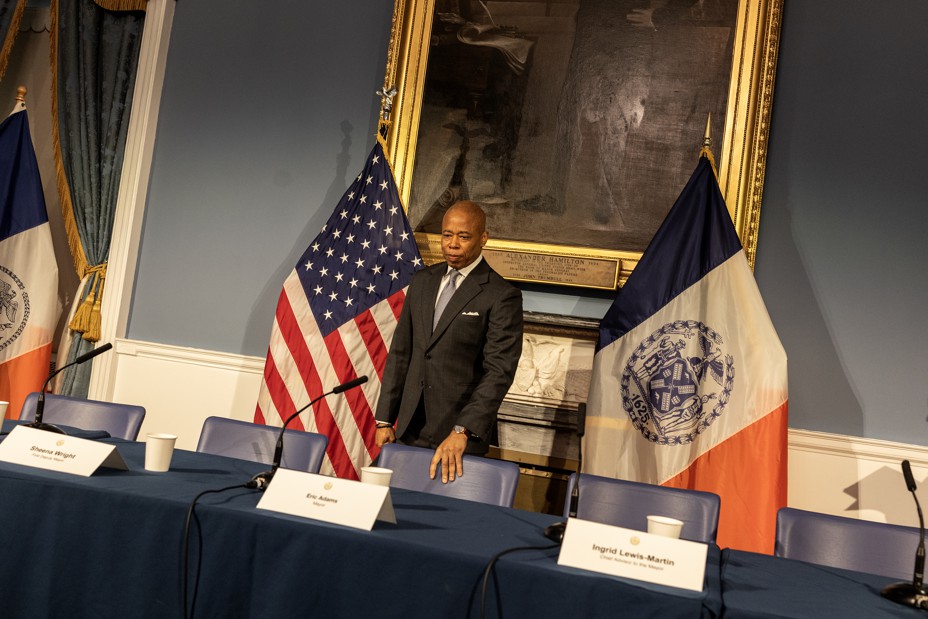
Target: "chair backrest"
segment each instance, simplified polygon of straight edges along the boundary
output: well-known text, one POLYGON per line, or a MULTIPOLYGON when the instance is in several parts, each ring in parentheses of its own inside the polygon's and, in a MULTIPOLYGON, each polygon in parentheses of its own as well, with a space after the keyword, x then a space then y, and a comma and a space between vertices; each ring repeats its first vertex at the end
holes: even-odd
POLYGON ((393 470, 390 486, 508 507, 513 505, 519 477, 519 467, 516 463, 468 455, 463 456, 463 465, 464 475, 456 478, 453 482, 442 484, 439 464, 435 480, 429 478, 430 463, 435 452, 433 450, 390 443, 383 446, 378 459, 379 466, 393 470))
MULTIPOLYGON (((675 518, 684 522, 680 536, 684 539, 713 544, 716 539, 720 507, 720 497, 714 493, 666 487, 650 484, 584 474, 580 478, 577 518, 636 530, 647 531, 647 515, 659 515, 675 518)), ((570 497, 578 475, 572 474, 569 479, 564 510, 565 518, 569 513, 570 497)))
MULTIPOLYGON (((198 452, 209 453, 272 465, 276 444, 280 431, 279 427, 269 426, 221 417, 211 416, 204 421, 197 447, 198 452)), ((281 467, 288 469, 318 473, 327 447, 328 438, 321 434, 288 429, 284 433, 284 438, 281 467)))
POLYGON ((777 516, 775 555, 817 564, 880 575, 901 580, 911 580, 919 537, 919 529, 825 514, 790 508, 781 508, 777 516))
MULTIPOLYGON (((145 415, 144 407, 50 394, 46 394, 43 412, 44 423, 65 425, 86 430, 104 430, 113 437, 129 440, 136 440, 145 415)), ((34 422, 39 393, 33 392, 26 397, 20 415, 20 420, 34 422)))

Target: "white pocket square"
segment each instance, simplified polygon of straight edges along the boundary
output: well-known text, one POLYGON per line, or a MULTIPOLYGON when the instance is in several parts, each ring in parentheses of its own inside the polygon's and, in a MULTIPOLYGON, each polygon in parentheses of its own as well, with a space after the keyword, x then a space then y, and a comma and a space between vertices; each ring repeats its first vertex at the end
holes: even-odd
POLYGON ((469 312, 462 312, 461 316, 479 316, 479 312, 473 311, 469 312))

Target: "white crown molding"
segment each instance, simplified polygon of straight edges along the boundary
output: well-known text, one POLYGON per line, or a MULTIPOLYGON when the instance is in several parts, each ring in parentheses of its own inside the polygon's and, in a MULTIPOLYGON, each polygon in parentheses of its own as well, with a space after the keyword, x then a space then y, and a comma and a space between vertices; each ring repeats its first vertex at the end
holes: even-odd
POLYGON ((142 359, 151 359, 164 362, 192 365, 227 371, 233 371, 251 374, 263 374, 265 359, 235 354, 156 343, 124 339, 117 339, 115 345, 116 356, 136 357, 142 359))
POLYGON ((913 466, 928 467, 928 447, 882 440, 797 429, 789 429, 788 442, 790 451, 804 452, 872 461, 897 466, 900 460, 908 459, 913 466))

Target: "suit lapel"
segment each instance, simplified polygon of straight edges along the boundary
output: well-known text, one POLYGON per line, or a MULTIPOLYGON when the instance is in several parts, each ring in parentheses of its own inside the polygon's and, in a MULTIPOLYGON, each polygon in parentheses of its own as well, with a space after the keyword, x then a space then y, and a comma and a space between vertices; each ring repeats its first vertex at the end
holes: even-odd
POLYGON ((423 292, 420 303, 425 304, 424 311, 416 313, 422 317, 422 321, 417 327, 421 329, 424 333, 431 333, 436 299, 441 280, 447 269, 445 262, 429 267, 428 275, 430 276, 425 280, 423 287, 423 292))
MULTIPOLYGON (((461 311, 474 297, 478 295, 489 280, 489 267, 484 258, 463 281, 449 302, 432 333, 428 346, 430 347, 438 340, 461 311)), ((435 285, 435 292, 431 297, 433 304, 429 313, 428 311, 430 325, 434 314, 434 302, 436 298, 438 285, 435 285)))

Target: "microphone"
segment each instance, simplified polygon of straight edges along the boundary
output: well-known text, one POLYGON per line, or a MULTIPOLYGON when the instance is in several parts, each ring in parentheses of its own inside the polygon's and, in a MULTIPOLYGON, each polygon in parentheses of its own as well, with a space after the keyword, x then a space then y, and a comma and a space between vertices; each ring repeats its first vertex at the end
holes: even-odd
POLYGON ((368 376, 365 375, 338 385, 327 392, 313 399, 306 405, 299 409, 288 417, 284 422, 276 442, 272 466, 271 470, 260 473, 254 476, 250 481, 245 484, 246 488, 258 489, 262 491, 266 489, 280 465, 282 460, 283 444, 284 435, 287 425, 300 414, 317 402, 329 395, 335 394, 339 394, 364 384, 368 381, 368 376))
POLYGON ((341 384, 333 388, 330 393, 333 394, 339 394, 354 388, 363 384, 368 381, 368 376, 365 375, 358 378, 352 380, 341 384))
POLYGON ((923 515, 916 493, 917 488, 909 461, 904 459, 901 464, 904 478, 907 488, 911 492, 916 504, 919 520, 920 536, 915 559, 913 579, 911 583, 907 582, 894 583, 882 589, 881 595, 897 603, 923 609, 928 609, 928 593, 924 590, 923 585, 925 558, 925 529, 923 515))
POLYGON ((57 369, 48 376, 43 386, 36 404, 35 420, 28 424, 23 424, 28 427, 57 433, 66 434, 63 430, 51 424, 47 424, 43 422, 45 398, 47 388, 51 380, 57 375, 69 367, 82 364, 105 352, 109 351, 112 347, 112 343, 107 343, 79 356, 73 361, 57 369))
MULTIPOLYGON (((578 406, 577 423, 578 449, 578 459, 577 476, 571 493, 568 514, 569 518, 576 518, 579 501, 579 494, 580 476, 582 469, 582 438, 585 433, 586 403, 580 403, 578 406)), ((566 521, 561 521, 552 524, 545 528, 544 535, 553 541, 558 543, 562 542, 566 526, 566 521)))

